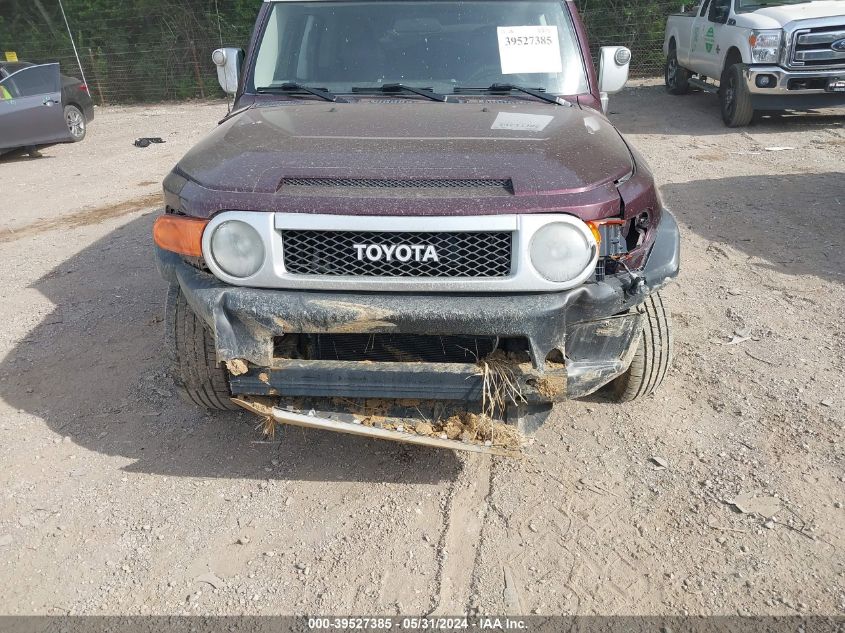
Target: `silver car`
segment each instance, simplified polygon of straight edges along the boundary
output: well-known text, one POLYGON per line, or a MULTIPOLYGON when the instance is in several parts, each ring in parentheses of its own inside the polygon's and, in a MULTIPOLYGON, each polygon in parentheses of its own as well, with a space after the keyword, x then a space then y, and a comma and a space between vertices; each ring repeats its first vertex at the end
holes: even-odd
POLYGON ((26 67, 0 81, 0 154, 20 148, 37 148, 74 141, 66 121, 62 105, 62 88, 59 64, 54 63, 26 67))

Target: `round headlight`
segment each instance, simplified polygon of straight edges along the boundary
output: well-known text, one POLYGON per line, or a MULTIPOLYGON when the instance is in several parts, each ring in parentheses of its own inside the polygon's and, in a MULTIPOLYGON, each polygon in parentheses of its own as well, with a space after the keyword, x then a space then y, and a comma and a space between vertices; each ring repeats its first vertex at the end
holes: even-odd
POLYGON ((215 229, 210 242, 212 256, 217 265, 227 274, 233 277, 244 278, 254 275, 262 267, 265 256, 265 250, 263 241, 257 230, 247 223, 236 220, 230 220, 222 223, 215 229))
POLYGON ((568 223, 557 222, 545 226, 535 233, 530 245, 530 255, 533 266, 547 280, 558 283, 573 281, 582 275, 592 264, 595 254, 595 245, 590 240, 585 232, 568 223))

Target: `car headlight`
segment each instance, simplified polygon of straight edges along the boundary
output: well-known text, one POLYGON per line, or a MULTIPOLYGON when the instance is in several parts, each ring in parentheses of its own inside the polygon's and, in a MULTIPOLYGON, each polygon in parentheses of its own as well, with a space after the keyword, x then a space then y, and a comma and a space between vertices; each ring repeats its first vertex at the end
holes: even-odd
POLYGON ((558 283, 569 282, 579 278, 593 263, 596 253, 596 245, 590 238, 588 233, 569 223, 557 222, 546 225, 537 231, 532 238, 529 250, 531 261, 535 269, 547 280, 558 283))
POLYGON ((230 220, 222 223, 215 228, 210 241, 211 255, 218 266, 228 275, 239 278, 246 278, 255 274, 262 267, 265 257, 265 249, 263 241, 258 231, 249 224, 236 220, 230 220))
POLYGON ((754 30, 749 38, 749 42, 751 49, 752 63, 776 63, 779 61, 783 36, 783 30, 754 30))

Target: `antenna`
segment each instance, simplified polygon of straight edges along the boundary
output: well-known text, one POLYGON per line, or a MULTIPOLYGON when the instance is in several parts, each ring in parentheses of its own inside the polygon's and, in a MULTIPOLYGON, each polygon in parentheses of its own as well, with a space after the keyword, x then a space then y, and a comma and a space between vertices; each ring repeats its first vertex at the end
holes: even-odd
POLYGON ((63 5, 62 0, 58 0, 61 11, 68 33, 79 69, 82 76, 82 80, 90 95, 90 89, 88 86, 84 71, 69 24, 63 5))

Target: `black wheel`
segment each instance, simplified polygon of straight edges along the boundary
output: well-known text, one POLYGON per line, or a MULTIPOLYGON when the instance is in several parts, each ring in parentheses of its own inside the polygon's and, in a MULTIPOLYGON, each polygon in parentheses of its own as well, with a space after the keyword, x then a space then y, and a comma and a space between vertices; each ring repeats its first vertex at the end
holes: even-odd
POLYGON ((664 77, 667 90, 670 94, 677 95, 687 94, 690 89, 689 79, 690 77, 690 72, 678 63, 676 47, 670 49, 666 62, 664 77))
POLYGON ((725 69, 721 79, 719 92, 721 103, 722 118, 727 127, 744 127, 751 123, 754 116, 754 110, 752 105, 751 96, 746 83, 743 72, 744 66, 740 64, 735 64, 725 69))
POLYGON ((87 124, 83 113, 76 105, 68 105, 64 107, 64 115, 67 126, 72 138, 73 142, 80 142, 85 138, 87 130, 87 124))
POLYGON ((167 298, 165 317, 166 330, 165 339, 170 362, 170 371, 177 388, 184 399, 193 404, 212 410, 232 411, 240 409, 231 400, 227 370, 217 361, 214 341, 204 322, 192 311, 178 285, 171 285, 167 298))
POLYGON ((645 319, 641 338, 633 360, 627 372, 613 381, 609 386, 612 399, 619 402, 629 402, 649 395, 657 389, 664 379, 672 360, 673 340, 670 319, 659 293, 654 293, 647 298, 643 305, 645 319))

